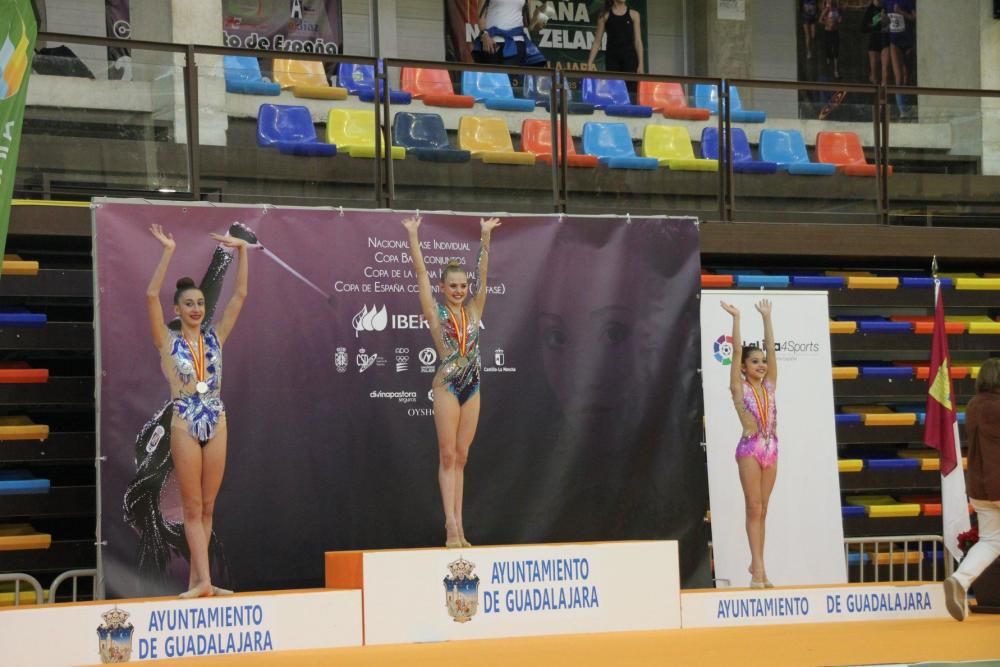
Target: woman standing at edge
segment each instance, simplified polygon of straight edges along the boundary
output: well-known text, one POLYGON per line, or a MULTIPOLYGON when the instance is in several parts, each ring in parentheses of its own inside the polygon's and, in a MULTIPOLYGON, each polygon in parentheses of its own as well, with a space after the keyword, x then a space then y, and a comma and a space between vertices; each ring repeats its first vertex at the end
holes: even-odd
POLYGON ((222 347, 235 325, 248 291, 248 274, 247 241, 228 235, 211 234, 212 238, 229 248, 237 248, 239 252, 237 283, 218 327, 201 327, 206 312, 204 295, 191 278, 178 279, 173 307, 181 322, 180 331, 175 333, 166 327, 159 295, 168 266, 176 246, 171 234, 164 233, 160 225, 151 225, 150 232, 163 245, 163 254, 147 289, 146 298, 153 342, 160 355, 161 367, 169 384, 174 407, 170 435, 171 451, 183 507, 185 537, 190 551, 189 589, 179 596, 183 598, 203 597, 232 592, 212 586, 208 547, 211 538, 214 506, 224 473, 227 443, 227 421, 220 395, 222 375, 222 347))
POLYGON ((982 364, 976 382, 976 394, 967 404, 965 428, 968 445, 968 495, 977 515, 979 539, 970 549, 953 575, 944 581, 945 600, 948 611, 957 620, 962 621, 967 617, 966 594, 968 589, 979 576, 1000 554, 1000 358, 990 358, 982 364))
POLYGON ((777 370, 770 301, 765 299, 754 305, 762 317, 764 326, 764 351, 754 344, 743 347, 740 330, 740 311, 734 306, 723 302, 721 307, 733 317, 732 345, 733 356, 730 372, 730 387, 733 401, 743 429, 736 451, 740 479, 745 498, 746 528, 751 554, 750 572, 752 588, 773 587, 767 577, 764 562, 765 521, 769 499, 775 483, 777 471, 778 439, 776 432, 776 416, 775 393, 777 370))
POLYGON ((430 279, 422 257, 418 235, 421 218, 411 217, 401 221, 407 231, 417 279, 422 312, 429 324, 433 340, 442 363, 433 380, 434 415, 439 447, 439 483, 446 523, 446 548, 471 547, 465 536, 462 517, 465 466, 478 423, 480 408, 479 391, 481 363, 479 348, 479 327, 487 293, 487 274, 491 232, 501 224, 497 218, 481 219, 481 242, 477 260, 478 279, 470 301, 466 303, 466 297, 469 292, 469 278, 458 262, 452 261, 442 270, 440 285, 445 303, 437 303, 432 295, 430 279))
MULTIPOLYGON (((598 16, 595 37, 587 61, 588 69, 593 69, 596 56, 601 47, 604 34, 608 35, 605 59, 605 71, 612 71, 644 74, 643 53, 644 49, 641 33, 641 18, 639 12, 629 8, 625 0, 605 0, 605 6, 598 16)), ((635 87, 634 82, 629 82, 631 92, 635 87)))

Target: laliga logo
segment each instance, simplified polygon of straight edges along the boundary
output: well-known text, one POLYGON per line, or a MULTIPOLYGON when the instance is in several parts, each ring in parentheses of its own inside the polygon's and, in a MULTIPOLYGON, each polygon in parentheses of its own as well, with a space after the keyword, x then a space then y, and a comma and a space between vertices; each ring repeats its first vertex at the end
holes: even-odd
POLYGON ((22 20, 21 25, 21 36, 16 47, 12 43, 10 35, 6 36, 0 49, 0 72, 3 76, 0 80, 0 99, 7 99, 17 94, 21 86, 27 67, 27 54, 29 42, 27 36, 27 30, 22 20))
POLYGON ((365 304, 361 311, 354 316, 352 320, 352 324, 355 330, 357 339, 361 331, 384 331, 388 322, 388 317, 385 305, 378 311, 374 305, 370 311, 365 304))
POLYGON ((733 348, 733 344, 732 337, 722 334, 713 344, 713 351, 715 359, 723 365, 727 366, 732 364, 733 348))

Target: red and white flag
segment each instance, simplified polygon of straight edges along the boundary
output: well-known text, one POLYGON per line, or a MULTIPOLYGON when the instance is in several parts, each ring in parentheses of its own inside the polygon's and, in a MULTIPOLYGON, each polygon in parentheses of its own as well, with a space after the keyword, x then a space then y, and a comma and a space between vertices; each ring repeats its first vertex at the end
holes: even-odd
POLYGON ((962 553, 958 546, 958 534, 970 529, 970 524, 964 474, 961 463, 961 453, 955 401, 950 374, 950 358, 945 324, 943 298, 939 283, 935 280, 935 315, 933 331, 925 425, 924 443, 940 452, 940 463, 944 544, 955 558, 961 558, 962 553))

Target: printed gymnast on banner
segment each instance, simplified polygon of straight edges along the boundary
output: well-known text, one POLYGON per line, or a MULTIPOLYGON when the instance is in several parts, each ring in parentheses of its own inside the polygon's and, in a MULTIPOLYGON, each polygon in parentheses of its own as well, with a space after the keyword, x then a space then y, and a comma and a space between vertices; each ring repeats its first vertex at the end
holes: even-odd
POLYGON ((723 302, 721 307, 733 317, 732 341, 733 355, 730 371, 730 391, 743 431, 736 449, 736 459, 745 500, 746 516, 746 528, 751 554, 751 588, 769 588, 773 586, 767 577, 764 562, 765 523, 769 499, 776 480, 778 448, 775 395, 777 368, 770 300, 763 299, 754 306, 762 316, 764 327, 764 350, 754 344, 743 347, 740 328, 740 312, 734 305, 723 302))
POLYGON ((457 261, 450 262, 441 272, 440 286, 444 303, 437 302, 432 295, 430 279, 422 255, 418 233, 422 218, 415 216, 401 221, 408 233, 410 249, 417 278, 422 312, 429 324, 434 343, 442 362, 433 380, 434 414, 439 450, 439 483, 446 523, 446 547, 455 548, 472 546, 465 537, 462 514, 464 487, 464 470, 479 420, 481 362, 479 346, 479 329, 487 293, 487 274, 491 232, 502 223, 496 218, 481 219, 481 242, 477 260, 477 284, 470 290, 470 278, 457 261), (472 298, 467 303, 466 298, 471 292, 472 298))
POLYGON ((187 277, 178 280, 174 300, 174 311, 180 319, 180 330, 174 333, 165 323, 159 296, 165 275, 176 246, 172 234, 165 233, 160 225, 152 225, 149 232, 163 245, 163 253, 147 289, 146 298, 153 342, 160 355, 161 367, 170 387, 173 411, 170 427, 170 446, 183 507, 185 536, 190 554, 189 589, 179 597, 190 598, 232 593, 211 585, 209 547, 212 531, 214 505, 224 474, 227 443, 227 426, 225 409, 221 399, 222 363, 222 348, 237 320, 248 292, 248 274, 247 241, 230 235, 211 234, 213 238, 227 248, 237 249, 239 254, 237 283, 218 327, 205 326, 206 302, 204 293, 187 277))

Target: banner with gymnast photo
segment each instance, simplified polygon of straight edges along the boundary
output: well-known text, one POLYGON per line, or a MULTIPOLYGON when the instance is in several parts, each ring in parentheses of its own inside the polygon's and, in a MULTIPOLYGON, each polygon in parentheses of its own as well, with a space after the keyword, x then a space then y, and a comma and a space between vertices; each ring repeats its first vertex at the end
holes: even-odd
MULTIPOLYGON (((248 297, 224 349, 225 381, 221 391, 228 428, 226 464, 211 531, 212 584, 239 591, 322 586, 325 550, 442 547, 445 539, 431 383, 440 361, 421 311, 402 212, 97 200, 94 210, 97 279, 103 568, 109 597, 177 594, 188 587, 188 550, 170 448, 173 408, 148 323, 145 292, 163 249, 148 229, 158 223, 177 243, 159 298, 169 322, 176 279, 190 275, 205 293, 206 318, 218 324, 236 281, 238 262, 208 234, 229 232, 250 241, 248 297)), ((464 528, 467 540, 480 545, 635 539, 679 539, 682 582, 692 587, 709 584, 705 512, 707 483, 700 433, 701 400, 698 371, 699 233, 693 219, 504 215, 492 238, 486 303, 479 334, 482 363, 479 424, 465 470, 464 528)), ((479 214, 424 213, 419 237, 433 286, 450 258, 474 271, 480 236, 479 214)))
POLYGON ((733 362, 732 317, 719 305, 722 300, 740 310, 742 342, 764 348, 763 319, 755 307, 762 299, 770 299, 778 365, 775 396, 777 446, 776 477, 766 510, 764 538, 764 563, 768 580, 778 586, 846 583, 834 409, 828 302, 826 292, 733 290, 703 290, 701 302, 702 339, 701 344, 713 559, 717 586, 749 587, 751 555, 747 530, 747 504, 736 457, 737 444, 741 441, 742 428, 730 391, 730 371, 733 362))

